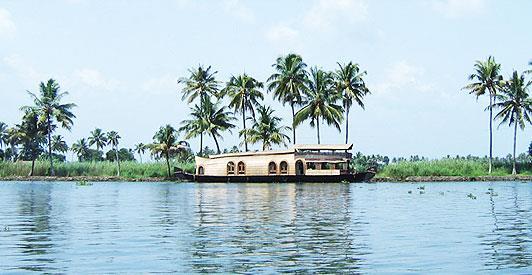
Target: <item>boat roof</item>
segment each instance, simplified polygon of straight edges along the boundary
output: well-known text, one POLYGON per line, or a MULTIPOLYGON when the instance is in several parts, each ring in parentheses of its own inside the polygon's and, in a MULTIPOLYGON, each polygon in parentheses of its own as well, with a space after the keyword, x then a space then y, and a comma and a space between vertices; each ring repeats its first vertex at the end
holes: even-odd
POLYGON ((295 151, 296 150, 351 150, 353 146, 353 144, 298 144, 294 146, 295 151))
POLYGON ((267 155, 273 155, 288 154, 296 152, 294 151, 307 150, 351 150, 354 144, 298 144, 293 146, 293 148, 285 150, 278 150, 258 151, 254 151, 231 153, 227 153, 215 155, 210 155, 209 158, 212 159, 227 157, 244 156, 267 155))

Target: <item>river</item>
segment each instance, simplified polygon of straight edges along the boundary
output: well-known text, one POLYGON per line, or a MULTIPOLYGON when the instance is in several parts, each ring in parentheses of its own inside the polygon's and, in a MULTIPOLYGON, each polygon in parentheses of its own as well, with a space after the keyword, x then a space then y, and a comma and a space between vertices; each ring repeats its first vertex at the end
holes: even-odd
POLYGON ((25 273, 29 271, 40 273, 133 273, 156 272, 191 273, 268 273, 289 272, 312 273, 381 273, 385 272, 444 273, 500 272, 519 273, 532 273, 532 182, 492 182, 308 184, 206 184, 182 183, 95 183, 87 186, 64 182, 0 182, 0 273, 25 273))

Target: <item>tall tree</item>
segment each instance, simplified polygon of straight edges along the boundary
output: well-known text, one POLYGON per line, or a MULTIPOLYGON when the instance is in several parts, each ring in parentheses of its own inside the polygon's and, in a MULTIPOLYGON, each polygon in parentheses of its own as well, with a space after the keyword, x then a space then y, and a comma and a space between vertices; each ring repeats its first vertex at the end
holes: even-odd
POLYGON ((111 131, 107 133, 107 136, 108 144, 112 146, 113 149, 115 149, 115 155, 117 163, 117 168, 118 168, 117 172, 117 176, 120 177, 121 170, 119 154, 119 150, 118 148, 120 136, 116 131, 111 131))
POLYGON ((20 142, 20 134, 17 128, 18 127, 11 127, 7 129, 5 137, 5 142, 10 147, 6 149, 5 155, 5 159, 10 159, 14 162, 18 161, 17 160, 18 154, 17 146, 20 142))
POLYGON ((170 179, 171 175, 170 163, 169 160, 172 155, 182 150, 189 148, 177 142, 177 131, 170 125, 165 125, 160 128, 153 137, 154 142, 148 146, 153 154, 159 157, 164 157, 166 161, 167 169, 167 175, 170 179))
POLYGON ((7 142, 7 132, 8 126, 4 122, 0 122, 0 149, 2 149, 7 142))
POLYGON ((512 174, 516 175, 516 150, 517 130, 518 124, 522 131, 525 127, 527 122, 532 123, 531 119, 532 111, 532 98, 529 97, 528 90, 532 84, 532 81, 525 81, 525 74, 520 74, 516 71, 514 71, 510 79, 501 91, 503 92, 497 95, 499 102, 492 106, 501 109, 495 117, 496 119, 501 118, 501 124, 506 123, 510 126, 514 125, 513 152, 513 165, 512 174))
POLYGON ((145 152, 147 147, 148 146, 142 143, 138 143, 137 145, 136 143, 134 150, 138 153, 140 160, 141 164, 142 162, 142 156, 145 152))
POLYGON ((250 111, 255 120, 255 108, 260 105, 259 100, 265 99, 262 93, 259 89, 263 88, 263 83, 245 74, 243 74, 236 77, 232 76, 224 89, 222 90, 222 94, 228 96, 230 101, 229 108, 233 108, 235 113, 239 113, 242 114, 242 118, 244 139, 245 151, 248 151, 248 147, 246 133, 246 122, 247 118, 246 114, 246 110, 250 111))
POLYGON ((107 143, 107 138, 105 133, 99 128, 97 128, 90 132, 90 137, 88 138, 89 146, 95 145, 96 146, 96 150, 99 151, 104 148, 104 147, 107 143))
POLYGON ((304 120, 310 119, 310 125, 317 128, 317 141, 320 145, 320 119, 324 120, 328 125, 332 125, 339 130, 342 119, 343 110, 342 106, 337 103, 343 96, 335 91, 332 74, 315 67, 311 69, 311 77, 308 85, 308 89, 305 94, 306 98, 306 105, 296 113, 295 118, 296 125, 301 124, 304 120))
POLYGON ((370 92, 366 86, 363 78, 366 74, 366 71, 360 71, 359 65, 355 63, 350 62, 343 65, 338 63, 339 68, 334 72, 335 84, 337 90, 342 96, 343 107, 345 111, 345 143, 348 144, 349 120, 349 113, 351 106, 355 103, 364 109, 363 97, 369 94, 370 92))
MULTIPOLYGON (((219 83, 215 78, 216 71, 211 71, 211 65, 206 68, 200 65, 197 69, 189 69, 189 77, 183 77, 178 80, 178 84, 183 84, 184 86, 182 93, 182 100, 188 100, 188 104, 194 102, 196 98, 199 98, 199 105, 201 110, 204 102, 210 95, 218 96, 219 83)), ((203 140, 203 132, 199 132, 200 140, 200 155, 202 154, 203 140)))
POLYGON ((268 84, 267 88, 269 92, 273 90, 274 97, 284 105, 287 103, 290 105, 292 113, 292 126, 293 136, 292 140, 293 144, 296 144, 296 128, 297 124, 295 118, 296 115, 295 108, 303 103, 303 93, 307 88, 308 78, 308 74, 306 70, 307 65, 303 61, 301 56, 292 53, 278 58, 277 58, 276 63, 272 65, 274 67, 275 73, 268 78, 268 84))
POLYGON ((489 96, 489 107, 488 107, 490 115, 489 128, 489 168, 488 173, 491 173, 492 169, 492 158, 493 152, 492 148, 493 140, 493 133, 492 129, 493 119, 493 110, 494 98, 497 94, 497 91, 501 89, 503 82, 502 76, 500 74, 501 65, 495 62, 495 59, 490 55, 486 61, 476 61, 474 68, 475 72, 469 76, 470 84, 466 85, 463 89, 470 91, 470 94, 474 94, 478 97, 487 93, 489 96))
POLYGON ((219 103, 213 103, 208 99, 204 102, 203 113, 203 120, 206 127, 206 132, 214 139, 217 149, 217 153, 220 154, 221 152, 218 140, 218 138, 222 138, 221 133, 225 131, 230 130, 236 126, 230 122, 232 122, 235 119, 232 112, 226 110, 226 108, 219 103))
POLYGON ((48 152, 50 164, 50 175, 54 176, 55 174, 53 166, 52 149, 52 143, 51 136, 54 129, 55 128, 53 124, 55 120, 65 129, 70 130, 73 124, 73 119, 75 116, 71 111, 76 105, 72 103, 62 103, 61 101, 64 96, 68 94, 68 92, 61 92, 59 84, 54 79, 49 79, 46 84, 44 82, 40 82, 39 95, 34 94, 28 91, 33 99, 35 106, 25 106, 20 109, 24 110, 30 110, 30 109, 39 114, 39 120, 46 124, 47 134, 48 152))
POLYGON ((46 129, 43 124, 39 120, 39 114, 30 109, 24 115, 21 124, 16 126, 17 130, 18 140, 22 146, 20 154, 20 157, 25 160, 30 160, 32 164, 31 169, 29 176, 33 176, 34 174, 35 161, 44 151, 42 146, 46 141, 46 129))
POLYGON ((71 149, 76 155, 78 157, 78 161, 80 162, 86 160, 87 156, 88 158, 89 150, 89 146, 86 139, 84 138, 81 139, 72 144, 71 149))
POLYGON ((273 116, 274 110, 267 106, 261 106, 257 109, 258 113, 258 118, 254 122, 253 127, 247 130, 247 138, 250 143, 253 144, 260 142, 262 142, 262 151, 271 149, 272 145, 281 145, 286 146, 286 142, 290 140, 289 136, 284 133, 289 130, 290 132, 291 128, 287 126, 280 126, 282 119, 274 115, 273 116))

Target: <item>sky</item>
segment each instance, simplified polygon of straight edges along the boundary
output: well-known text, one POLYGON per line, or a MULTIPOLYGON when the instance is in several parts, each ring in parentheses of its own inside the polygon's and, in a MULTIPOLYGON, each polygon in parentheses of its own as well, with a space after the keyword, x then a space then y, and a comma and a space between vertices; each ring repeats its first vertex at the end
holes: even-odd
MULTIPOLYGON (((18 123, 22 115, 19 106, 32 104, 27 91, 38 92, 38 83, 54 77, 68 94, 63 100, 79 105, 73 110, 77 117, 71 131, 59 130, 69 144, 88 135, 96 127, 120 132, 122 146, 131 147, 140 142, 149 143, 159 126, 170 124, 176 127, 186 118, 190 106, 181 100, 181 88, 175 80, 188 74, 187 70, 200 64, 213 66, 217 79, 225 83, 231 75, 246 73, 264 82, 273 71, 271 66, 278 56, 293 52, 300 54, 308 65, 335 71, 338 62, 356 62, 367 72, 366 82, 371 92, 365 100, 365 110, 356 107, 351 110, 349 124, 350 138, 355 150, 367 154, 398 156, 420 155, 435 158, 451 155, 488 155, 489 143, 487 97, 476 98, 462 90, 476 60, 483 60, 492 54, 502 66, 502 75, 507 78, 513 70, 525 71, 532 56, 531 16, 532 1, 445 0, 407 1, 333 0, 288 1, 190 0, 142 1, 52 0, 48 1, 0 0, 0 120, 10 125, 18 123)), ((505 124, 494 131, 494 155, 505 156, 512 152, 513 130, 505 124)), ((291 123, 290 108, 275 102, 265 90, 265 104, 273 107, 287 126, 291 123)), ((331 127, 321 126, 322 143, 343 143, 345 134, 331 127)), ((298 143, 316 143, 316 131, 306 123, 297 129, 298 143)), ((527 129, 518 132, 518 153, 526 150, 532 140, 532 128, 529 124, 527 129)), ((237 130, 225 134, 221 146, 226 149, 239 143, 237 130)), ((197 151, 199 139, 191 139, 191 147, 197 151)), ((206 145, 215 148, 212 138, 206 138, 206 145)), ((259 143, 251 148, 259 149, 259 143)))

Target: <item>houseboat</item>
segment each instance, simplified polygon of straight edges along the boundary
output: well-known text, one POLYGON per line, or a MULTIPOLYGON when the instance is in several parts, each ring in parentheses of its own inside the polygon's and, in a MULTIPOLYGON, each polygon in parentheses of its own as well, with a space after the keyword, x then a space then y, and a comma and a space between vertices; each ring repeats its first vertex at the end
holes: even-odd
POLYGON ((368 181, 375 175, 375 171, 367 171, 350 173, 350 165, 352 144, 324 145, 320 144, 312 145, 301 144, 287 150, 230 153, 208 156, 210 157, 195 157, 195 175, 187 175, 187 179, 199 182, 355 182, 368 181))

